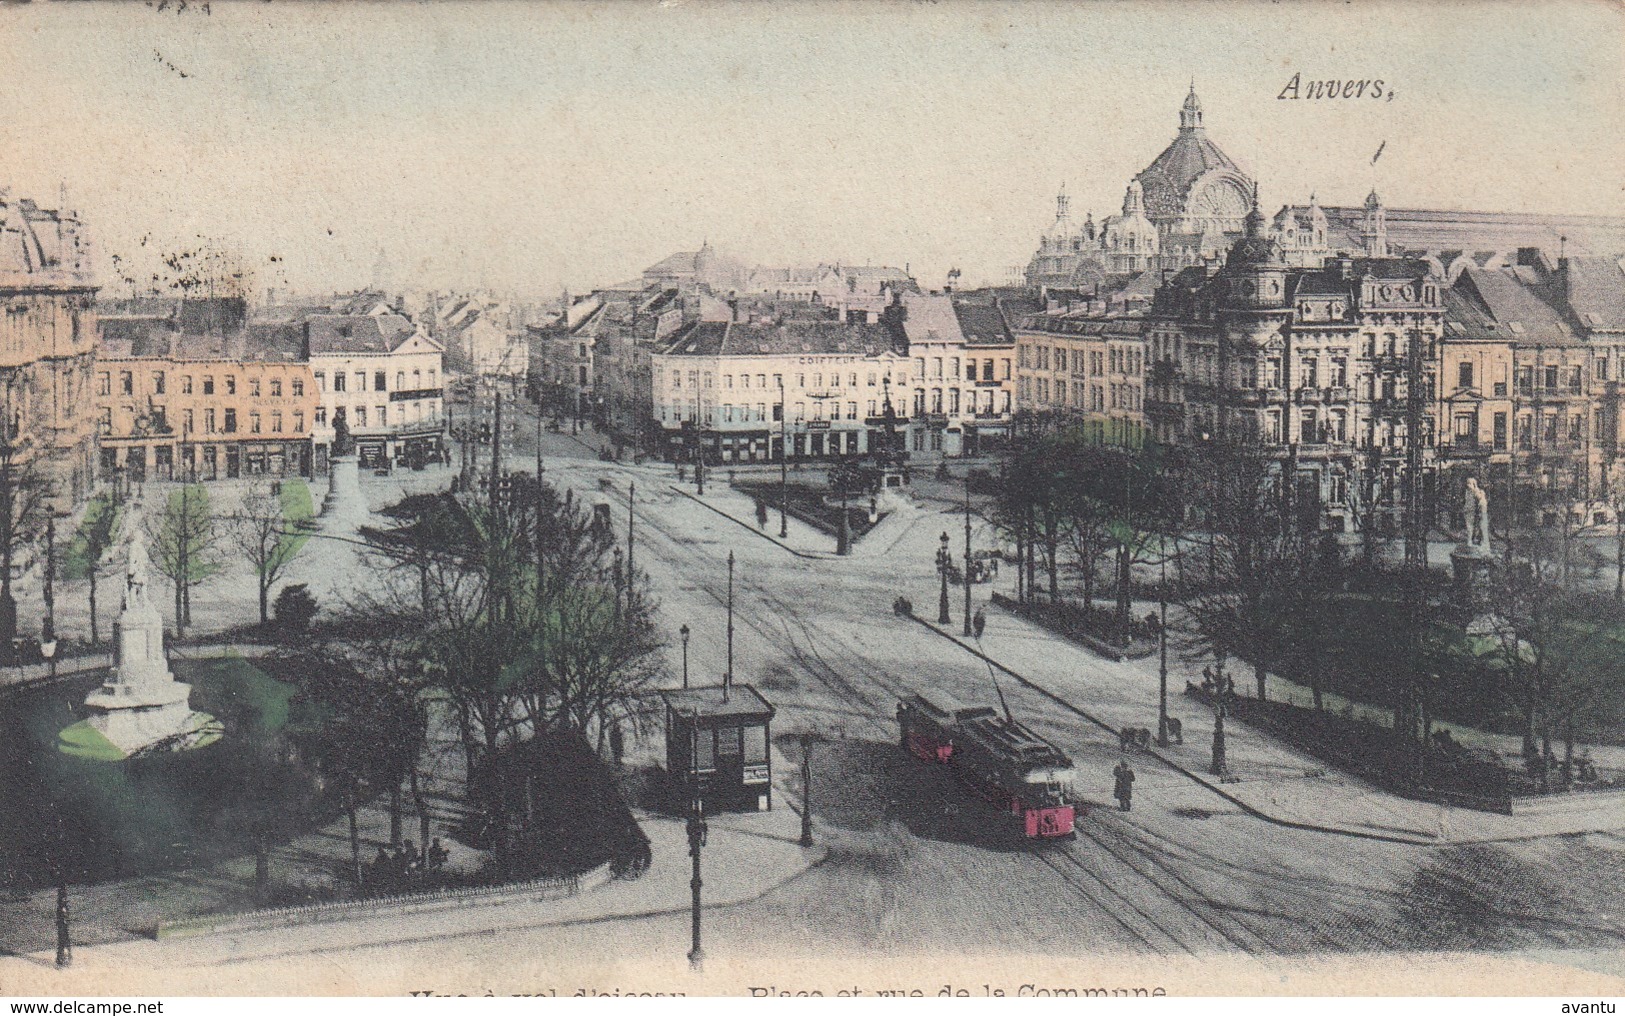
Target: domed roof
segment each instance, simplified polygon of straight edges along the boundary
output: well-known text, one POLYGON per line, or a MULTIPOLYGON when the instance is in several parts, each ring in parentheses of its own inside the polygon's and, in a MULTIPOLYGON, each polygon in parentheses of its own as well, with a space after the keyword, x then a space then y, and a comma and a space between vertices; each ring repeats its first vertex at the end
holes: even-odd
POLYGON ((1135 177, 1144 190, 1148 210, 1153 214, 1178 214, 1191 185, 1204 174, 1215 169, 1227 170, 1246 178, 1241 169, 1209 139, 1201 123, 1202 109, 1193 87, 1181 109, 1181 127, 1175 139, 1154 161, 1135 177))
POLYGON ((1264 217, 1259 207, 1257 189, 1255 184, 1251 209, 1244 220, 1245 236, 1233 245, 1226 260, 1227 267, 1266 266, 1285 266, 1285 259, 1282 245, 1263 234, 1264 217))

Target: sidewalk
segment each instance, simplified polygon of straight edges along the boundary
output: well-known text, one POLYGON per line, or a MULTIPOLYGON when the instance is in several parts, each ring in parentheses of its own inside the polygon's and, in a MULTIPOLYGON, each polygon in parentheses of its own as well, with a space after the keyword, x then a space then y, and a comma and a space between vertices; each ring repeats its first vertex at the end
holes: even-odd
MULTIPOLYGON (((1225 725, 1228 775, 1223 780, 1209 773, 1214 722, 1211 711, 1184 696, 1185 674, 1170 666, 1168 712, 1183 722, 1185 744, 1153 749, 1148 754, 1259 818, 1277 824, 1351 836, 1427 845, 1473 843, 1608 830, 1625 829, 1625 792, 1587 792, 1548 798, 1509 816, 1402 798, 1346 774, 1231 717, 1225 725)), ((990 609, 981 645, 989 661, 1009 675, 1101 726, 1112 741, 1123 726, 1157 728, 1158 658, 1126 662, 1106 661, 1006 612, 990 609)), ((917 615, 916 622, 979 656, 976 644, 917 615)))
MULTIPOLYGON (((811 559, 840 559, 835 550, 837 539, 793 517, 786 519, 787 538, 779 538, 779 510, 770 503, 768 524, 764 527, 756 524, 754 499, 724 484, 709 489, 703 497, 681 486, 672 485, 669 490, 694 502, 780 546, 799 557, 811 559)), ((921 509, 909 499, 899 498, 875 527, 862 537, 853 539, 849 558, 872 558, 884 556, 902 539, 921 515, 921 509)))
MULTIPOLYGON (((382 914, 354 919, 157 941, 147 938, 76 949, 73 969, 65 975, 49 972, 52 953, 43 949, 18 958, 0 959, 0 975, 9 983, 27 979, 48 983, 51 991, 72 990, 72 980, 120 971, 206 967, 247 959, 261 960, 493 933, 520 929, 688 912, 691 866, 684 819, 641 812, 636 814, 650 839, 653 863, 641 879, 611 880, 598 888, 562 899, 517 901, 411 915, 382 914)), ((783 788, 778 788, 771 812, 717 814, 708 817, 708 838, 702 854, 703 906, 708 909, 751 902, 823 862, 828 853, 823 846, 799 847, 799 817, 783 788)))

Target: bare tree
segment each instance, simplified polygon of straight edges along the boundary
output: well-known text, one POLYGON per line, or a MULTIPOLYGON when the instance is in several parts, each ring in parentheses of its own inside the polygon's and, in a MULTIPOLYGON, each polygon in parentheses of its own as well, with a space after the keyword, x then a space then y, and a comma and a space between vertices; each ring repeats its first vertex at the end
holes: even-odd
POLYGON ((176 630, 182 635, 190 621, 190 593, 193 588, 212 573, 216 566, 215 551, 219 538, 216 520, 210 509, 208 491, 201 485, 187 484, 171 494, 162 510, 145 521, 146 534, 153 548, 153 558, 160 573, 171 580, 175 590, 176 630))
POLYGON ((64 567, 63 577, 71 581, 88 579, 88 599, 91 642, 99 645, 98 580, 101 560, 114 543, 119 521, 119 508, 111 498, 101 497, 92 501, 81 523, 76 542, 64 567))
POLYGON ((269 622, 270 591, 300 547, 304 533, 312 527, 306 520, 292 526, 285 517, 280 496, 264 481, 251 485, 239 509, 227 518, 226 532, 232 546, 247 559, 254 569, 257 580, 259 615, 261 625, 269 622))
POLYGON ((1185 607, 1198 636, 1220 657, 1240 656, 1253 664, 1258 699, 1266 698, 1266 675, 1275 650, 1276 620, 1292 605, 1305 542, 1310 536, 1290 502, 1289 489, 1283 484, 1281 464, 1254 438, 1219 438, 1193 456, 1185 473, 1187 503, 1202 506, 1201 530, 1191 537, 1201 549, 1203 580, 1189 587, 1185 607))
POLYGON ((0 420, 0 647, 8 651, 17 630, 17 607, 12 591, 13 572, 18 551, 36 539, 39 534, 48 510, 50 487, 38 470, 35 461, 18 437, 19 425, 16 416, 0 420))

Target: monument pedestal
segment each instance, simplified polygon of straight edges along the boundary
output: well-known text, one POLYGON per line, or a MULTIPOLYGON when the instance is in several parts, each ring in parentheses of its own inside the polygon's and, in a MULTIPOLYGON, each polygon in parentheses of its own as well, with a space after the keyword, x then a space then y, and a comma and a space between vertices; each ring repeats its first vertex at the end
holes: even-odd
POLYGON ((103 685, 89 694, 84 702, 91 715, 61 732, 58 746, 64 753, 93 759, 116 760, 155 750, 183 750, 211 743, 221 736, 221 726, 213 716, 190 709, 191 686, 174 680, 164 652, 162 619, 146 594, 146 554, 137 544, 132 549, 122 612, 114 625, 115 666, 103 685))
POLYGON ((366 502, 360 486, 359 473, 359 456, 352 454, 333 456, 329 461, 329 489, 324 499, 320 514, 322 520, 363 520, 368 513, 366 502))
POLYGON ((1470 611, 1478 611, 1486 605, 1493 561, 1489 553, 1480 547, 1464 544, 1456 547, 1451 554, 1455 598, 1459 606, 1470 611))

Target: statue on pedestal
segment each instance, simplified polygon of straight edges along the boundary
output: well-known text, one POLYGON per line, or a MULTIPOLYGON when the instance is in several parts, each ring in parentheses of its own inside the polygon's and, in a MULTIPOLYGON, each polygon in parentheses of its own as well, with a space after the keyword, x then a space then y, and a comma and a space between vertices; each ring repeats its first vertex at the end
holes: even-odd
POLYGON ((144 539, 137 533, 131 540, 127 558, 126 573, 126 588, 124 594, 124 605, 126 609, 142 608, 147 605, 146 590, 150 560, 146 551, 144 539))
POLYGON ((1486 555, 1490 554, 1490 519, 1486 493, 1479 486, 1476 478, 1469 478, 1466 483, 1464 498, 1465 535, 1463 544, 1468 550, 1486 555))
POLYGON ((344 407, 337 407, 334 412, 333 423, 334 435, 331 451, 331 457, 337 457, 347 456, 354 453, 354 440, 347 422, 346 413, 344 407))

